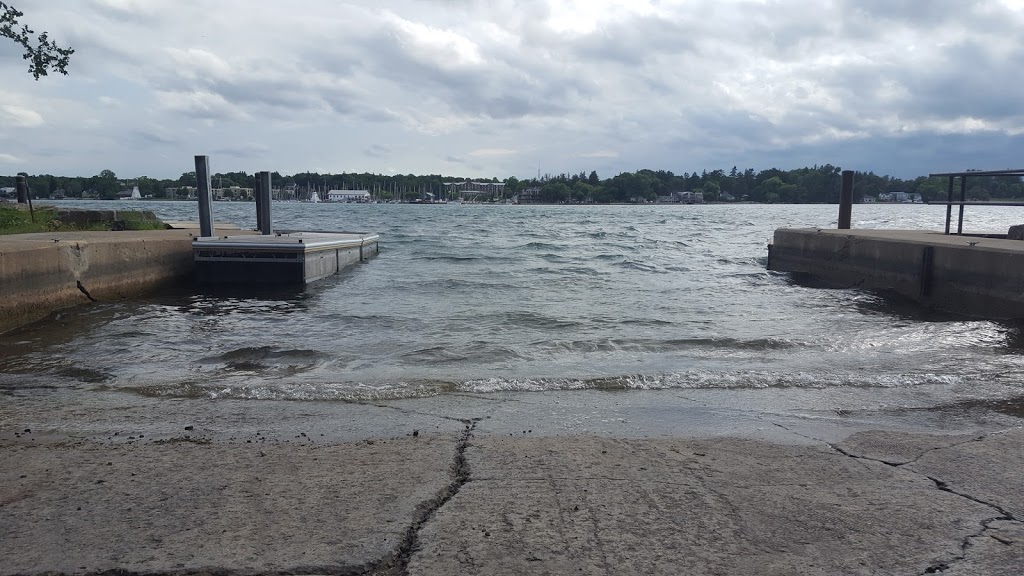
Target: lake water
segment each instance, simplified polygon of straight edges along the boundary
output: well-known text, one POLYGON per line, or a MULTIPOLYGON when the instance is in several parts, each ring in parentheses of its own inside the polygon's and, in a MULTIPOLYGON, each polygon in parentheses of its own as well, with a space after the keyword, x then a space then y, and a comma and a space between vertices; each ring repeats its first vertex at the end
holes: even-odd
MULTIPOLYGON (((766 245, 777 227, 835 227, 837 206, 817 205, 578 206, 277 204, 272 207, 276 229, 371 231, 381 234, 379 258, 307 287, 272 291, 177 288, 137 299, 65 309, 40 322, 0 336, 0 394, 12 398, 100 394, 173 399, 370 400, 474 392, 598 389, 615 390, 682 388, 929 388, 955 398, 997 399, 1024 394, 1024 338, 1019 325, 944 315, 875 293, 805 287, 766 269, 766 245)), ((942 229, 945 208, 920 205, 855 205, 854 228, 942 229)), ((967 229, 997 231, 1024 220, 1024 209, 968 209, 967 229)), ((197 219, 194 202, 64 203, 69 204, 145 208, 165 219, 197 219)), ((254 227, 254 203, 215 203, 215 219, 254 227)))

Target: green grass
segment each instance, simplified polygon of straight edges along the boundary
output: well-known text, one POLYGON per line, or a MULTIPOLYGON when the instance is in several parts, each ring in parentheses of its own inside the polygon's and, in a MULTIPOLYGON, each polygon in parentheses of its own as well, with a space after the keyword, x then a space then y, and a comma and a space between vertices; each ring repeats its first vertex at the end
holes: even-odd
POLYGON ((119 220, 104 222, 93 222, 83 226, 78 226, 58 220, 54 208, 39 208, 35 210, 34 219, 28 210, 23 210, 10 205, 0 204, 0 235, 42 232, 67 231, 108 231, 116 229, 131 230, 163 230, 166 226, 159 220, 151 219, 139 212, 126 212, 118 211, 119 220))
POLYGON ((0 234, 14 234, 51 231, 55 228, 50 227, 49 223, 54 220, 56 212, 51 209, 41 209, 35 211, 35 217, 33 221, 29 211, 7 206, 0 205, 0 234))
POLYGON ((162 230, 166 228, 162 221, 148 218, 142 214, 137 212, 117 212, 123 221, 125 230, 162 230))

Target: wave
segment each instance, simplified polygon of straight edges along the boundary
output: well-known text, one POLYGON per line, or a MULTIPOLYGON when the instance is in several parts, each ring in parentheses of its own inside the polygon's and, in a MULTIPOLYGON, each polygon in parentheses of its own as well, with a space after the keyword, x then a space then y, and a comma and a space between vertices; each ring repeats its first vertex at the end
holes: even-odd
POLYGON ((669 272, 663 268, 650 264, 642 262, 629 260, 616 264, 616 266, 630 270, 659 274, 667 274, 669 272))
POLYGON ((451 262, 460 263, 470 262, 483 259, 481 257, 471 256, 432 255, 425 255, 423 256, 416 256, 415 259, 431 261, 451 262))
POLYGON ((939 374, 882 374, 869 376, 805 372, 797 373, 779 373, 764 371, 748 371, 728 373, 705 371, 691 371, 677 373, 655 374, 640 374, 580 379, 509 379, 493 378, 465 381, 459 391, 481 393, 510 392, 520 391, 529 392, 559 390, 652 390, 675 389, 747 389, 792 388, 821 389, 830 388, 895 388, 912 387, 933 384, 960 384, 963 378, 939 374))
POLYGON ((308 372, 330 361, 338 364, 342 359, 317 351, 306 349, 280 349, 269 346, 261 347, 244 347, 213 356, 202 358, 197 363, 208 365, 219 365, 218 375, 225 376, 241 373, 251 374, 258 377, 283 378, 308 372))
POLYGON ((414 382, 399 382, 384 384, 347 383, 341 384, 310 383, 306 384, 277 384, 263 383, 255 385, 227 385, 220 383, 207 383, 191 382, 123 387, 117 388, 99 387, 94 390, 103 391, 115 390, 151 398, 174 399, 304 401, 368 402, 429 397, 457 391, 457 383, 443 380, 414 382))
POLYGON ((154 398, 225 400, 320 401, 367 402, 429 397, 461 393, 486 394, 528 392, 573 391, 613 391, 690 389, 751 390, 775 388, 824 389, 833 388, 906 388, 931 385, 956 385, 966 383, 966 378, 933 373, 860 375, 817 372, 786 373, 767 371, 748 371, 724 372, 695 370, 684 372, 572 378, 503 378, 499 377, 461 380, 428 379, 377 383, 353 382, 317 383, 260 383, 232 384, 191 381, 178 383, 120 387, 104 385, 92 389, 96 391, 118 391, 154 398))
POLYGON ((221 354, 200 359, 199 363, 208 364, 223 363, 227 364, 238 363, 260 363, 267 362, 284 363, 288 362, 303 363, 315 362, 330 357, 319 351, 308 349, 281 349, 270 346, 245 347, 225 352, 221 354))
MULTIPOLYGON (((550 340, 538 341, 530 344, 530 350, 537 352, 549 352, 577 354, 584 353, 621 351, 633 353, 658 353, 704 349, 711 349, 721 351, 779 351, 813 347, 815 345, 781 338, 758 338, 747 340, 731 338, 688 338, 663 340, 636 338, 621 338, 617 339, 582 340, 550 340)), ((631 320, 632 324, 657 326, 662 325, 658 321, 646 320, 631 320)))

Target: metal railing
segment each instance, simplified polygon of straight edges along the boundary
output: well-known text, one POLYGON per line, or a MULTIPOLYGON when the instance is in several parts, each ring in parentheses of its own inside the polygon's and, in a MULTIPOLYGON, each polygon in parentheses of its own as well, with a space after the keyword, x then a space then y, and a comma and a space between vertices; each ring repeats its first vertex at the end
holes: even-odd
POLYGON ((929 174, 929 177, 948 177, 948 194, 946 202, 929 202, 929 204, 946 204, 946 218, 944 234, 949 235, 951 224, 953 206, 959 206, 957 235, 963 235, 964 206, 1024 206, 1024 202, 1006 202, 970 201, 966 200, 966 183, 967 177, 986 176, 1014 176, 1019 177, 1024 176, 1024 169, 1015 169, 1013 170, 971 171, 929 174), (960 178, 960 200, 954 200, 954 182, 956 178, 960 178))

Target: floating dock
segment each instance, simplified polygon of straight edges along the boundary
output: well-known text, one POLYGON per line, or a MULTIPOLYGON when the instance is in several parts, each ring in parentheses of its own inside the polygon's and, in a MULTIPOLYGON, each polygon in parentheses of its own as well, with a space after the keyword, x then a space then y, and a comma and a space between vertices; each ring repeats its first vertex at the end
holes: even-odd
POLYGON ((379 252, 379 235, 371 233, 304 231, 274 231, 272 224, 272 189, 271 171, 261 171, 256 176, 256 213, 259 235, 215 235, 213 225, 211 183, 209 157, 198 154, 195 158, 200 235, 193 240, 192 247, 196 281, 205 284, 261 284, 268 285, 309 283, 337 273, 351 264, 365 262, 379 252))
POLYGON ((365 262, 379 253, 379 235, 367 233, 295 232, 283 232, 269 235, 235 235, 195 238, 192 243, 196 278, 200 283, 213 284, 225 283, 292 284, 312 282, 334 274, 351 264, 365 262))
POLYGON ((1024 241, 1007 239, 1005 234, 946 235, 941 232, 894 230, 814 229, 776 229, 773 243, 769 247, 769 270, 803 274, 832 287, 853 287, 890 290, 931 307, 961 314, 997 319, 1024 318, 1024 241))

